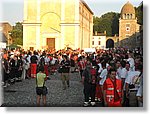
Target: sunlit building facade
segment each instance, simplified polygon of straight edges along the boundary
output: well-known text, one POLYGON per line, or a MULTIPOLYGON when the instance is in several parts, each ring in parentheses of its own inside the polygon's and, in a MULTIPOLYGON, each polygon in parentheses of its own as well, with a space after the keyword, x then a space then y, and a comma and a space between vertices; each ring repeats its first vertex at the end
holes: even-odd
POLYGON ((69 47, 73 49, 81 48, 90 48, 92 44, 91 43, 92 36, 93 30, 93 13, 85 2, 81 0, 24 0, 24 11, 23 32, 23 47, 25 50, 29 49, 33 50, 40 49, 57 49, 55 50, 64 49, 65 47, 69 47))

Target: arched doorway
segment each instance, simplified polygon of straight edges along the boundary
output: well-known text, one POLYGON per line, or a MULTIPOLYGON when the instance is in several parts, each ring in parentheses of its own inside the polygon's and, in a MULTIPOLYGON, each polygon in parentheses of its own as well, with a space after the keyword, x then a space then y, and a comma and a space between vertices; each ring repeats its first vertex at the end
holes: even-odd
POLYGON ((114 48, 114 41, 112 39, 108 39, 106 42, 106 48, 114 48))

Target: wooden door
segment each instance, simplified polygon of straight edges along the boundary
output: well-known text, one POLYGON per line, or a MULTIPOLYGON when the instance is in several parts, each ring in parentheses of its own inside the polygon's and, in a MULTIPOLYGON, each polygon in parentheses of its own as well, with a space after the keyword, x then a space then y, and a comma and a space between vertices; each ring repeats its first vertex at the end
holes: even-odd
POLYGON ((55 38, 47 38, 47 43, 48 49, 55 49, 55 38))

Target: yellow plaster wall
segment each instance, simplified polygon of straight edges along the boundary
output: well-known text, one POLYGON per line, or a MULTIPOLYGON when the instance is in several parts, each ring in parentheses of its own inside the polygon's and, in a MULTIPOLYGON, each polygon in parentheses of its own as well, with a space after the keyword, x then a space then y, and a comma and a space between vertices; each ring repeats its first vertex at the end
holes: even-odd
POLYGON ((44 15, 46 15, 44 14, 49 12, 50 13, 55 13, 59 16, 60 16, 61 10, 61 0, 48 0, 50 1, 45 0, 47 1, 41 0, 41 6, 40 6, 41 8, 40 13, 41 17, 44 15))
POLYGON ((35 22, 37 14, 37 9, 36 11, 37 5, 37 0, 28 0, 28 7, 27 14, 28 12, 27 19, 27 20, 31 22, 35 22))
POLYGON ((91 42, 90 44, 91 40, 93 31, 93 24, 92 26, 93 20, 92 21, 93 17, 93 16, 89 11, 84 5, 82 2, 80 2, 79 7, 79 11, 80 15, 79 19, 80 25, 80 40, 79 38, 80 44, 78 44, 82 47, 80 48, 87 48, 91 47, 91 42))
POLYGON ((56 33, 54 32, 60 32, 60 18, 54 13, 48 13, 44 15, 41 17, 41 24, 42 22, 41 29, 41 33, 45 32, 50 33, 54 33, 52 32, 56 33))
POLYGON ((24 34, 26 34, 26 41, 25 45, 27 45, 29 47, 36 47, 36 41, 35 43, 36 39, 36 27, 34 26, 27 26, 27 27, 24 34))
POLYGON ((65 23, 73 23, 75 20, 75 0, 65 0, 65 23))
POLYGON ((72 48, 74 48, 75 43, 74 45, 75 41, 75 27, 73 26, 66 26, 65 29, 65 34, 64 32, 65 36, 65 40, 64 45, 66 46, 67 45, 72 48))

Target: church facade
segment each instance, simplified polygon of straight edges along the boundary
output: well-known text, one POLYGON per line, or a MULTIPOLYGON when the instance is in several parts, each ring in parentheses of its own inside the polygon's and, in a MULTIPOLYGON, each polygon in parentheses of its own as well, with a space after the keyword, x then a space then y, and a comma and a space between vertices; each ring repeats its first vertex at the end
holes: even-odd
POLYGON ((26 50, 31 49, 29 50, 46 49, 57 49, 55 50, 64 49, 65 47, 69 47, 73 49, 81 48, 88 48, 92 46, 91 42, 93 30, 93 13, 86 3, 82 0, 24 0, 24 10, 23 31, 23 48, 26 50))

